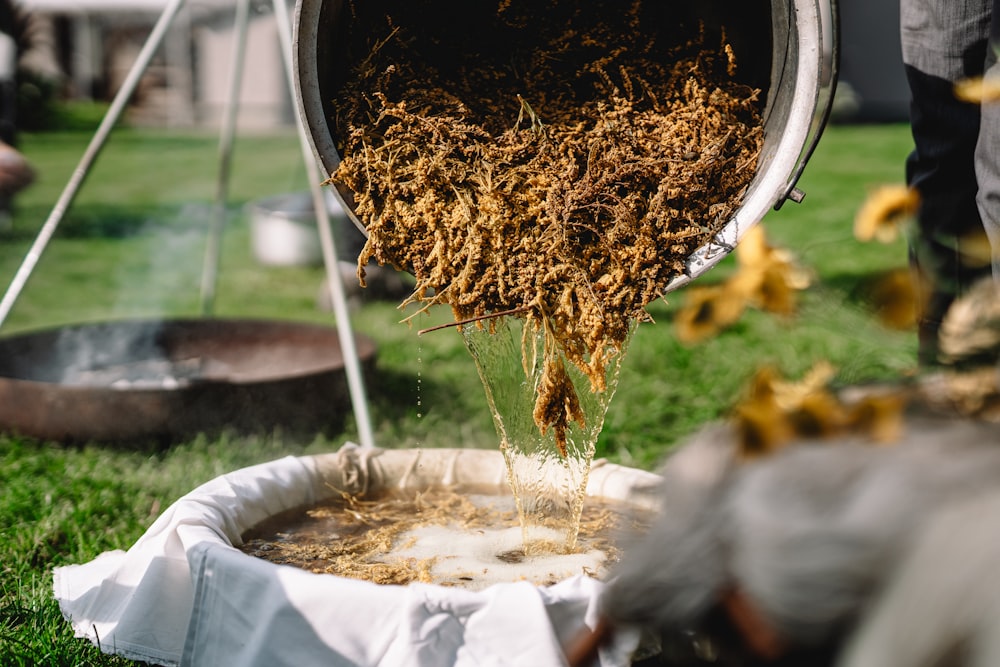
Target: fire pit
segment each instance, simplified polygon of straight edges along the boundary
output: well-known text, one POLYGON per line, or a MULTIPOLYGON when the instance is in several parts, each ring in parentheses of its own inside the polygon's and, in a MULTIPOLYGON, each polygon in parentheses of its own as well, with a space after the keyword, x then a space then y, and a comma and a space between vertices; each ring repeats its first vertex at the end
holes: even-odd
MULTIPOLYGON (((118 443, 173 442, 201 433, 214 434, 226 429, 247 433, 281 429, 292 432, 315 433, 339 428, 350 405, 344 370, 344 363, 336 328, 298 323, 228 319, 181 320, 130 320, 82 324, 0 338, 0 430, 41 439, 71 442, 97 441, 118 443)), ((359 335, 356 349, 365 369, 372 370, 375 354, 374 342, 359 335)))

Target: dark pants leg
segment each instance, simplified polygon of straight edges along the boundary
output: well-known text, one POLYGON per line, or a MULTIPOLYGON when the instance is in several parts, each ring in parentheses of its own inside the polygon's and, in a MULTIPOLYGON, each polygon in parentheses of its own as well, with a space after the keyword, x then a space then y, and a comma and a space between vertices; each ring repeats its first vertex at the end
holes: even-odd
POLYGON ((931 364, 936 357, 938 331, 941 320, 954 299, 990 270, 988 262, 974 261, 960 252, 964 240, 986 235, 977 200, 980 190, 976 164, 982 117, 980 106, 956 100, 954 83, 964 78, 981 76, 986 66, 992 0, 901 0, 901 24, 904 62, 911 91, 911 123, 915 147, 906 164, 907 183, 916 189, 921 197, 917 229, 910 247, 911 262, 927 289, 926 303, 919 319, 920 360, 931 364))
MULTIPOLYGON (((980 214, 992 244, 993 252, 993 273, 1000 286, 1000 101, 982 105, 979 141, 976 154, 976 167, 979 190, 977 198, 980 214)), ((991 80, 1000 80, 1000 7, 1000 0, 993 0, 992 17, 992 25, 990 33, 990 45, 986 57, 985 77, 991 80)))
POLYGON ((918 228, 910 247, 911 263, 928 292, 918 326, 921 362, 932 362, 936 352, 936 339, 941 320, 954 299, 978 279, 990 271, 990 266, 969 262, 959 251, 964 240, 985 233, 976 200, 978 189, 975 166, 975 155, 980 126, 979 106, 958 101, 954 96, 953 83, 906 66, 906 72, 912 93, 911 118, 915 148, 906 161, 906 180, 921 194, 921 204, 917 219, 918 228))

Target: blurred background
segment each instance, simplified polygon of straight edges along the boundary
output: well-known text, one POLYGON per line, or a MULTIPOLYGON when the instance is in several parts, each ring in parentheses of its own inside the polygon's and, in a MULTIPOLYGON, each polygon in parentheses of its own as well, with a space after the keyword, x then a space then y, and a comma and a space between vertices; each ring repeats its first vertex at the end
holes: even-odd
MULTIPOLYGON (((167 2, 163 0, 2 0, 16 9, 23 26, 18 34, 19 126, 26 130, 51 129, 56 121, 52 107, 67 101, 108 101, 116 92, 167 2)), ((190 0, 184 4, 162 48, 147 72, 130 106, 128 122, 146 127, 218 127, 224 106, 233 37, 233 0, 190 0)), ((842 56, 837 120, 856 122, 906 122, 908 94, 901 61, 898 30, 898 3, 891 0, 840 0, 842 56)), ((284 79, 272 3, 266 0, 253 0, 251 10, 245 77, 242 83, 239 120, 241 128, 258 130, 291 125, 294 109, 284 79)))
MULTIPOLYGON (((27 24, 19 62, 20 95, 24 129, 41 130, 55 122, 51 107, 65 101, 109 101, 118 89, 167 3, 163 0, 3 0, 16 6, 27 24)), ((183 4, 156 58, 146 72, 130 106, 127 122, 146 127, 218 127, 224 107, 234 34, 232 0, 192 0, 183 4)), ((241 98, 239 124, 244 129, 266 129, 291 125, 293 109, 282 66, 272 2, 252 2, 241 98)))

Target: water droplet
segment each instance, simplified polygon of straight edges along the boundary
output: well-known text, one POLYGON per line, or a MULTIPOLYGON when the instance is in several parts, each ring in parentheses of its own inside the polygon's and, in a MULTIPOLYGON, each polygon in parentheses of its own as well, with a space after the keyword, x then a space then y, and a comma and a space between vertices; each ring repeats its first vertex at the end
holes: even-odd
POLYGON ((423 415, 421 407, 422 403, 422 348, 418 345, 416 360, 418 365, 416 373, 416 406, 418 409, 415 416, 419 419, 422 419, 423 415))

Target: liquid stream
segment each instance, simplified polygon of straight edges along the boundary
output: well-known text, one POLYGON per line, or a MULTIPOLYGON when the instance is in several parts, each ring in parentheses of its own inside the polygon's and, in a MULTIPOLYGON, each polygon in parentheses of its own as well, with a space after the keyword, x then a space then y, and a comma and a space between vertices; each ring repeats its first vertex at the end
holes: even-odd
POLYGON ((477 365, 498 434, 511 489, 516 502, 526 554, 571 553, 576 549, 581 517, 592 460, 608 407, 617 387, 621 361, 625 354, 629 337, 619 350, 608 358, 604 392, 592 392, 589 379, 570 362, 563 360, 578 396, 585 419, 584 426, 573 421, 568 431, 565 456, 560 450, 551 429, 543 435, 534 421, 533 412, 542 373, 543 333, 529 330, 523 340, 523 321, 509 315, 493 320, 493 327, 463 326, 464 340, 477 365), (561 527, 561 538, 553 539, 553 525, 561 527))

